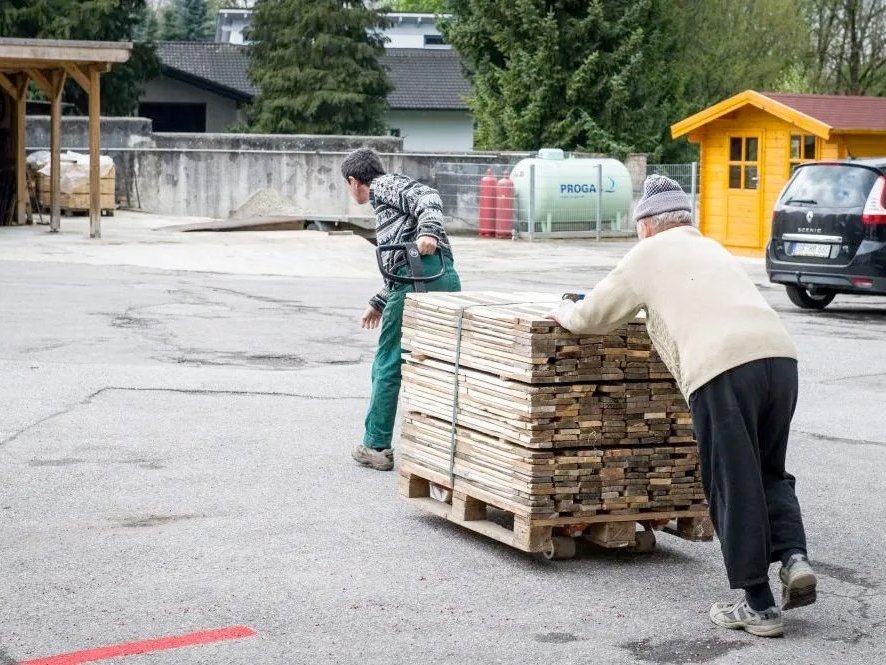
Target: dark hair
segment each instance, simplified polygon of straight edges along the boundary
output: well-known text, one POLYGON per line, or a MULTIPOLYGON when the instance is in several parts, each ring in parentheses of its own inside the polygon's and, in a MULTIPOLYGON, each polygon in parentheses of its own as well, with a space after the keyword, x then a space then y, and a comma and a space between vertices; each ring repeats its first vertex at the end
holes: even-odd
POLYGON ((378 155, 374 150, 367 148, 360 148, 350 153, 344 160, 341 167, 342 174, 346 180, 350 177, 354 177, 360 183, 368 185, 376 178, 385 174, 385 171, 378 155))

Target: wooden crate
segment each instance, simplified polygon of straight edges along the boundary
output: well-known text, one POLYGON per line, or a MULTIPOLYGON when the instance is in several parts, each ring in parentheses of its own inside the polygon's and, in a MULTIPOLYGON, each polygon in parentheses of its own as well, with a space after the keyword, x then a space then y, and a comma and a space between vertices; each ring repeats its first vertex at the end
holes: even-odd
MULTIPOLYGON (((88 211, 90 204, 90 196, 88 182, 76 188, 71 192, 60 192, 60 206, 63 211, 70 212, 88 211)), ((112 169, 109 175, 100 179, 100 210, 112 210, 116 208, 115 187, 115 173, 112 169)), ((51 205, 50 194, 50 178, 41 174, 37 183, 40 203, 44 210, 49 210, 51 205)))

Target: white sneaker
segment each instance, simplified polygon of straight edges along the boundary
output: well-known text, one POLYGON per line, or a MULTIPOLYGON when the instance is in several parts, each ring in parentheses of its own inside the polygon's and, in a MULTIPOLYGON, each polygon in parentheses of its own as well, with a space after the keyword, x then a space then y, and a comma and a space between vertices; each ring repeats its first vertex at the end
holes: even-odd
POLYGON ((759 612, 751 609, 746 600, 734 603, 714 603, 711 608, 709 614, 711 621, 718 626, 731 629, 742 629, 753 635, 767 637, 778 637, 783 635, 783 622, 781 610, 774 606, 759 612))
POLYGON ((364 445, 358 445, 352 451, 352 458, 359 464, 363 466, 367 466, 377 470, 386 471, 392 470, 394 465, 393 451, 391 448, 382 450, 369 448, 364 445))
POLYGON ((789 559, 787 564, 782 566, 779 575, 782 582, 782 609, 786 610, 809 605, 815 602, 817 597, 816 587, 817 579, 805 555, 801 554, 794 554, 789 559))

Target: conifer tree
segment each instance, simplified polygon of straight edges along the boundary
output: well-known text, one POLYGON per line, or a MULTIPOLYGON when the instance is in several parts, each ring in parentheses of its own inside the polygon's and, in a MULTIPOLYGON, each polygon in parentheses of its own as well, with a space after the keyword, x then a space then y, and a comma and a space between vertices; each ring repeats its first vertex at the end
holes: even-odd
POLYGON ((477 122, 476 141, 478 148, 524 150, 550 146, 614 154, 654 151, 661 143, 668 97, 674 93, 666 61, 652 56, 654 48, 658 54, 669 37, 659 26, 661 0, 520 0, 505 4, 492 0, 450 0, 453 17, 442 25, 444 34, 465 59, 473 84, 473 97, 470 101, 477 122))
POLYGON ((214 36, 214 30, 213 17, 210 6, 207 0, 174 0, 171 4, 166 6, 162 12, 162 24, 160 32, 161 39, 168 41, 210 41, 214 36))
MULTIPOLYGON (((112 41, 131 41, 142 33, 148 10, 146 0, 0 0, 0 35, 7 37, 112 41)), ((130 61, 113 66, 111 72, 101 77, 101 112, 108 115, 129 115, 136 110, 144 82, 160 74, 160 65, 154 44, 148 41, 135 41, 130 61)), ((73 102, 82 114, 88 111, 87 96, 72 80, 66 85, 65 100, 73 102)))
POLYGON ((384 15, 356 0, 258 0, 248 35, 250 42, 250 76, 260 91, 249 113, 251 130, 264 133, 366 134, 377 134, 384 130, 383 117, 386 107, 386 96, 391 88, 386 72, 378 61, 384 50, 384 38, 380 31, 385 25, 384 15))

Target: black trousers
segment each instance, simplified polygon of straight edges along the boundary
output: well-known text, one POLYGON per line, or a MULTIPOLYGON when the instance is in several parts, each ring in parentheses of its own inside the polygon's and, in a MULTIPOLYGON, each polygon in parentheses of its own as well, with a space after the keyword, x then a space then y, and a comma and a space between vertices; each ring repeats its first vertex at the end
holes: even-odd
POLYGON ((796 403, 798 386, 796 360, 788 358, 767 358, 742 365, 724 372, 690 395, 690 406, 699 447, 703 485, 710 507, 711 518, 720 542, 730 586, 740 588, 767 581, 769 564, 780 559, 783 552, 790 549, 807 550, 800 508, 795 492, 795 478, 785 471, 785 458, 790 426, 796 403))

